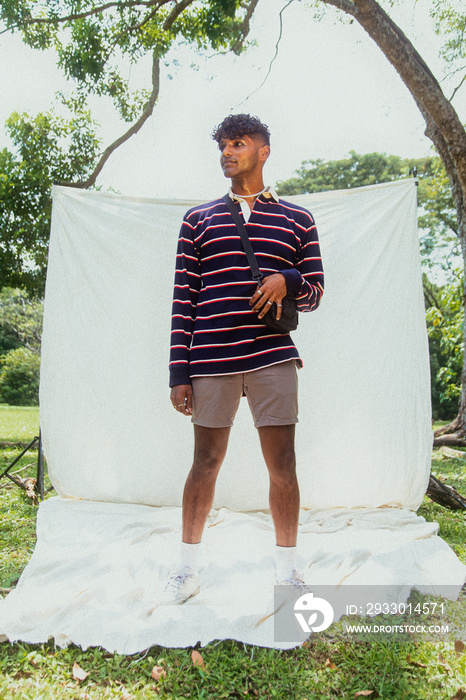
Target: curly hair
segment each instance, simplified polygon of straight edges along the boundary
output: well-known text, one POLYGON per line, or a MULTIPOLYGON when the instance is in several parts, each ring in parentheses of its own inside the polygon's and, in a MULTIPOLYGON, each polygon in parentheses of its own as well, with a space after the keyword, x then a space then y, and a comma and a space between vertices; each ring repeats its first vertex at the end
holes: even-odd
POLYGON ((219 143, 221 139, 225 138, 230 139, 240 138, 246 135, 259 137, 264 141, 266 145, 270 145, 270 132, 268 126, 260 122, 259 118, 245 114, 237 114, 235 115, 230 115, 223 120, 215 129, 212 134, 212 138, 219 143))

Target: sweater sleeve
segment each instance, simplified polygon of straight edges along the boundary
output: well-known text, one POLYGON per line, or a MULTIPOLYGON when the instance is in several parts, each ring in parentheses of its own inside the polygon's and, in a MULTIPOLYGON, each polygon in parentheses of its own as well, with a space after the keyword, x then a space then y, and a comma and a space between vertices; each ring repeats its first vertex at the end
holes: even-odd
POLYGON ((307 312, 315 310, 319 306, 324 290, 324 281, 323 268, 318 237, 317 229, 313 219, 309 212, 306 212, 306 225, 297 227, 299 246, 297 253, 297 260, 294 267, 287 270, 281 271, 286 281, 287 293, 296 298, 298 303, 298 311, 307 312))
POLYGON ((193 236, 195 229, 185 217, 180 231, 177 250, 172 311, 172 319, 169 368, 170 372, 170 387, 182 384, 190 384, 189 354, 196 315, 197 302, 201 284, 200 263, 193 236))

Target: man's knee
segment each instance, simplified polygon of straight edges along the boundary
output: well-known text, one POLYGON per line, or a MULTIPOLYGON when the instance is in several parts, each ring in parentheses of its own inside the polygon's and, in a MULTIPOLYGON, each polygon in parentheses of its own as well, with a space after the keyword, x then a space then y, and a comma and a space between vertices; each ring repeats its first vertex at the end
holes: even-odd
POLYGON ((295 453, 293 448, 285 448, 283 451, 277 452, 274 458, 268 462, 270 477, 277 481, 287 483, 291 480, 295 479, 296 475, 296 462, 295 453))
POLYGON ((193 466, 193 471, 200 474, 212 474, 218 472, 225 456, 228 441, 229 429, 220 428, 216 429, 201 428, 195 425, 195 444, 193 466))
POLYGON ((193 465, 193 470, 197 473, 202 473, 211 474, 218 471, 223 461, 224 452, 218 448, 214 447, 203 447, 195 450, 193 465))

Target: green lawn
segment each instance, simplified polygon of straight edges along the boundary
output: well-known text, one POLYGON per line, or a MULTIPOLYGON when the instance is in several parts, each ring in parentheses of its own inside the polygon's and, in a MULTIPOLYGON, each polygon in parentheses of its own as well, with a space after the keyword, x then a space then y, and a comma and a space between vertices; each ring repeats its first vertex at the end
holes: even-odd
MULTIPOLYGON (((202 699, 211 700, 245 698, 296 700, 332 700, 364 697, 400 700, 460 700, 466 692, 466 654, 461 644, 429 642, 417 639, 403 642, 389 638, 375 642, 360 642, 333 627, 297 649, 284 652, 254 647, 231 641, 210 644, 198 649, 203 659, 203 666, 193 665, 192 649, 174 650, 154 647, 143 653, 127 657, 94 648, 85 652, 74 645, 64 651, 50 644, 0 644, 0 700, 85 700, 202 699), (158 680, 151 675, 154 667, 160 667, 166 673, 158 680), (79 681, 79 671, 75 664, 90 675, 79 681)), ((31 554, 34 544, 35 507, 17 487, 0 482, 0 587, 8 588, 14 585, 31 554)), ((466 521, 464 513, 446 510, 426 499, 419 512, 428 520, 436 520, 440 525, 440 533, 466 564, 466 521)), ((0 406, 0 438, 12 440, 26 439, 34 435, 38 417, 37 409, 10 409, 0 406)), ((445 479, 462 493, 466 495, 466 460, 445 458, 435 455, 432 469, 438 478, 445 479)), ((449 606, 458 623, 464 618, 466 597, 449 606)), ((34 474, 36 453, 32 452, 24 457, 19 468, 23 465, 34 474)), ((9 463, 16 451, 10 448, 0 451, 0 465, 9 463)), ((466 631, 463 624, 463 642, 466 631)))
POLYGON ((29 443, 33 438, 39 434, 39 407, 17 407, 0 404, 0 442, 13 441, 19 441, 29 443))

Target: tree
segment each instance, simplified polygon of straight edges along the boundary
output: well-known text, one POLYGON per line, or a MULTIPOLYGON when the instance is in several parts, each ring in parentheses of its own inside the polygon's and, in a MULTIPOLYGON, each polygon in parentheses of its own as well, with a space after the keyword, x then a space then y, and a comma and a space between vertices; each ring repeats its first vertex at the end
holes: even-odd
POLYGON ((50 228, 51 202, 50 188, 54 180, 81 178, 93 170, 100 143, 95 135, 94 126, 88 110, 78 101, 72 105, 73 114, 69 120, 58 117, 53 111, 31 118, 27 115, 14 113, 6 122, 15 150, 4 149, 0 151, 0 278, 4 287, 21 287, 36 295, 41 295, 44 290, 50 228))
POLYGON ((311 192, 318 192, 336 189, 344 189, 376 184, 409 177, 415 172, 422 178, 433 173, 434 158, 412 159, 405 159, 395 156, 378 153, 372 153, 361 155, 351 150, 349 158, 330 161, 325 161, 321 159, 304 161, 297 171, 297 177, 277 183, 277 192, 284 195, 290 195, 311 192))
POLYGON ((459 397, 461 392, 461 378, 463 347, 463 322, 462 293, 463 281, 461 277, 457 282, 440 287, 430 283, 424 274, 424 293, 426 304, 426 317, 429 340, 431 376, 432 413, 434 419, 451 419, 456 415, 459 397))
POLYGON ((41 300, 31 299, 26 292, 16 289, 3 288, 0 295, 0 400, 13 405, 37 405, 39 383, 41 338, 43 311, 43 304, 41 300))
POLYGON ((38 404, 38 400, 40 369, 40 357, 24 347, 20 347, 7 353, 2 359, 0 371, 0 400, 11 405, 22 405, 26 406, 38 404))
POLYGON ((7 349, 14 349, 20 345, 24 347, 34 354, 40 356, 43 313, 43 300, 31 299, 27 293, 23 290, 18 289, 4 288, 0 293, 0 310, 1 326, 5 331, 8 337, 14 338, 16 342, 13 347, 7 349))
POLYGON ((461 277, 461 268, 462 264, 457 216, 448 179, 442 161, 437 157, 433 160, 431 176, 420 181, 419 201, 422 206, 422 210, 418 218, 419 227, 423 233, 421 237, 421 253, 424 265, 431 270, 435 268, 441 268, 443 277, 447 282, 456 284, 461 277))

